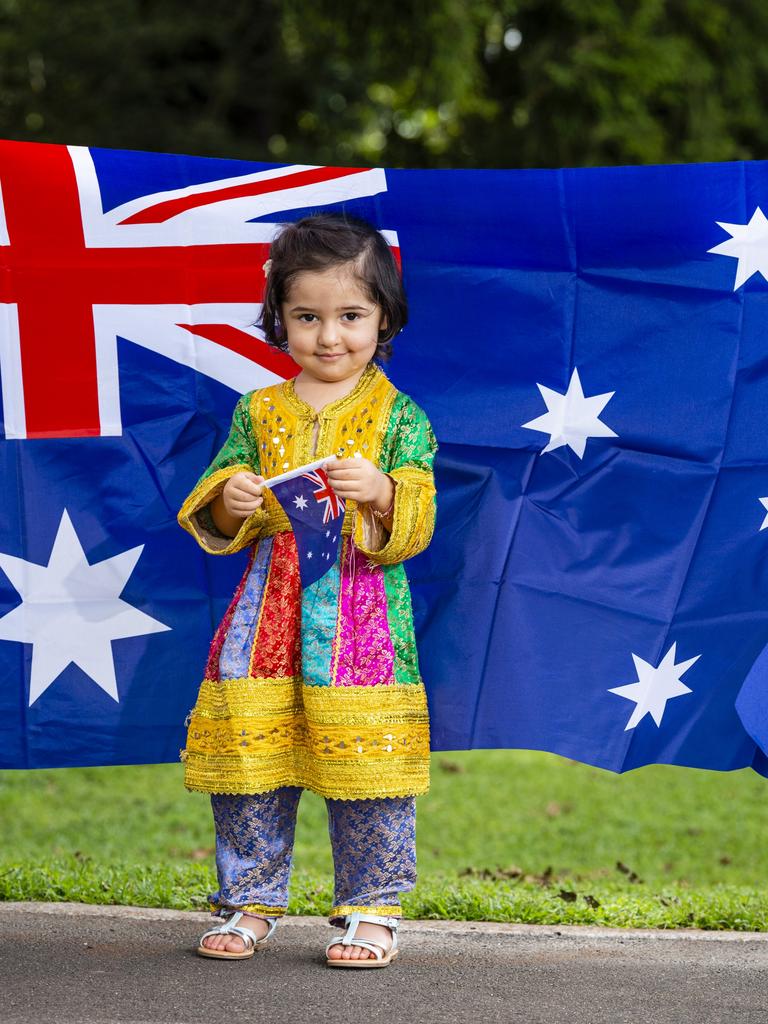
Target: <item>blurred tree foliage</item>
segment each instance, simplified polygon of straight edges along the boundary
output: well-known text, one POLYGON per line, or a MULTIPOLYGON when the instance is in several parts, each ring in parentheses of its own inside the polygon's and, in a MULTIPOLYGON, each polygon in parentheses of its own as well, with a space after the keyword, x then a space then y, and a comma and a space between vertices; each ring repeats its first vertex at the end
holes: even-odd
POLYGON ((768 141, 768 120, 762 115, 768 86, 768 5, 761 0, 447 0, 411 3, 326 0, 230 0, 226 5, 197 0, 0 0, 0 137, 292 162, 413 167, 552 167, 762 158, 768 141))

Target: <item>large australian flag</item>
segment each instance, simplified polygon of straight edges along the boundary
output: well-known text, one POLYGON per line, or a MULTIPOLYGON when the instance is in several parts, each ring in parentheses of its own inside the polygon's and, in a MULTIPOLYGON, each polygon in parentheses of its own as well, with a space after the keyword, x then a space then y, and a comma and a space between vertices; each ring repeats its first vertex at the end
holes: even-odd
POLYGON ((226 609, 247 554, 218 559, 204 554, 176 524, 176 511, 223 441, 238 395, 296 374, 291 358, 267 346, 257 327, 268 247, 281 223, 327 208, 363 215, 379 228, 400 262, 412 313, 386 372, 428 413, 440 445, 435 467, 439 509, 434 541, 407 564, 434 750, 480 747, 537 747, 619 772, 655 761, 726 770, 747 766, 768 774, 768 454, 764 422, 768 390, 768 168, 765 162, 537 171, 438 171, 271 164, 3 141, 0 146, 0 370, 3 428, 0 509, 0 765, 14 767, 175 761, 184 739, 183 717, 194 702, 213 630, 226 609))

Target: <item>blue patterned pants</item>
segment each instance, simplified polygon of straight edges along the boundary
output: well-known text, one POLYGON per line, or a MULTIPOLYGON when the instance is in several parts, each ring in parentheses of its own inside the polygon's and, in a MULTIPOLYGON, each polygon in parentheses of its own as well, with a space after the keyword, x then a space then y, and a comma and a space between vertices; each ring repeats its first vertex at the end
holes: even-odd
MULTIPOLYGON (((374 914, 402 916, 399 894, 412 890, 416 884, 415 796, 348 800, 326 798, 329 832, 334 864, 334 901, 328 921, 336 925, 344 915, 357 911, 374 914)), ((286 914, 297 810, 303 788, 288 786, 256 795, 210 794, 216 830, 216 859, 219 889, 208 897, 213 912, 220 916, 235 908, 272 918, 286 914)))

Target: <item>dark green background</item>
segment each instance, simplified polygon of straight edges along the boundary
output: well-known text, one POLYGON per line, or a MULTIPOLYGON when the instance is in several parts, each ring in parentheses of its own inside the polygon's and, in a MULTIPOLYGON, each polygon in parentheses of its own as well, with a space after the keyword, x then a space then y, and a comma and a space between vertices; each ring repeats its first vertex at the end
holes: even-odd
POLYGON ((405 167, 546 167, 762 159, 768 138, 765 97, 768 93, 768 5, 760 0, 640 0, 634 3, 611 0, 432 0, 420 3, 238 0, 218 5, 206 0, 0 0, 0 137, 18 139, 287 162, 405 167))

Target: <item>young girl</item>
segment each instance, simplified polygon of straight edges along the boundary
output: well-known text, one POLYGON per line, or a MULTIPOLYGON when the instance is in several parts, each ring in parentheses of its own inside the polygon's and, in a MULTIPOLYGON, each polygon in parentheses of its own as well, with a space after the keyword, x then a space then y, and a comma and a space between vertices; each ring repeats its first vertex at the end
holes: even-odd
POLYGON ((389 357, 392 340, 407 321, 407 305, 396 263, 384 238, 367 221, 336 214, 316 214, 284 227, 271 246, 261 324, 267 341, 290 354, 301 369, 295 378, 245 394, 236 405, 229 437, 179 511, 179 523, 212 555, 250 549, 248 565, 213 640, 183 753, 186 789, 211 793, 219 889, 209 897, 212 913, 226 922, 204 934, 197 951, 204 956, 246 959, 271 936, 279 917, 286 913, 296 813, 304 787, 326 798, 336 886, 329 924, 347 929, 325 947, 328 966, 383 967, 396 957, 400 894, 415 887, 415 796, 429 789, 429 721, 425 689, 419 673, 407 577, 402 562, 427 547, 433 532, 436 506, 432 466, 437 443, 424 411, 393 386, 374 360, 389 357), (295 540, 290 522, 269 489, 269 478, 325 456, 337 458, 325 467, 333 490, 346 501, 339 558, 325 575, 302 591, 295 540))

